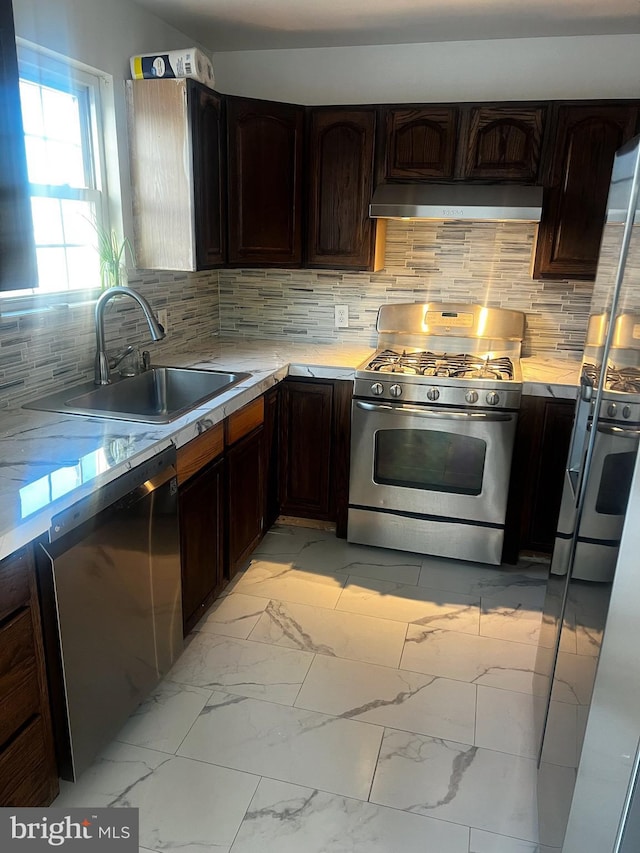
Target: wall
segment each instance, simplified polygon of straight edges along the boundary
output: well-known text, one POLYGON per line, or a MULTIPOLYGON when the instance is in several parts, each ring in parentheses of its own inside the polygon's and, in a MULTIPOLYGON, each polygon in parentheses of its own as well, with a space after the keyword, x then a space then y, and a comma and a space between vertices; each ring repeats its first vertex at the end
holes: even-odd
POLYGON ((350 273, 326 271, 220 270, 220 325, 223 333, 262 337, 266 335, 312 341, 365 341, 374 345, 377 308, 385 302, 446 301, 474 302, 526 312, 527 320, 523 351, 525 355, 549 353, 559 357, 578 356, 582 351, 593 285, 586 282, 543 282, 531 280, 530 269, 536 226, 528 223, 388 222, 385 270, 379 273, 350 273), (342 330, 334 330, 334 304, 349 305, 350 327, 342 330))
POLYGON ((640 53, 640 34, 551 38, 511 39, 421 44, 230 52, 214 54, 214 62, 217 84, 225 93, 310 104, 337 104, 539 99, 634 98, 640 95, 637 58, 640 53))

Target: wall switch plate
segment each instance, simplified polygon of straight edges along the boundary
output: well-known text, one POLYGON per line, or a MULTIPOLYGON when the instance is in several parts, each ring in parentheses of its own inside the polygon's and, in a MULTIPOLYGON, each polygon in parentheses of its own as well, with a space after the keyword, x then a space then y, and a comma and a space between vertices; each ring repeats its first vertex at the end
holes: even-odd
POLYGON ((348 305, 334 305, 335 313, 335 322, 334 324, 335 328, 345 328, 349 326, 349 312, 348 305))
POLYGON ((158 321, 162 326, 167 333, 168 329, 168 313, 166 308, 160 309, 156 312, 156 314, 158 321))

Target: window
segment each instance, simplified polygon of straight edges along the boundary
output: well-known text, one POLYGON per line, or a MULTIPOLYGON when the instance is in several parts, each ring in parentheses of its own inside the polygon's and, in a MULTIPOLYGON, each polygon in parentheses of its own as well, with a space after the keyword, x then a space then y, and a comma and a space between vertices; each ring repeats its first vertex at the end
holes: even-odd
POLYGON ((100 287, 100 270, 96 226, 108 229, 106 197, 104 185, 104 156, 100 115, 100 81, 98 77, 43 54, 19 48, 20 90, 38 270, 38 288, 31 294, 44 294, 91 289, 100 287))

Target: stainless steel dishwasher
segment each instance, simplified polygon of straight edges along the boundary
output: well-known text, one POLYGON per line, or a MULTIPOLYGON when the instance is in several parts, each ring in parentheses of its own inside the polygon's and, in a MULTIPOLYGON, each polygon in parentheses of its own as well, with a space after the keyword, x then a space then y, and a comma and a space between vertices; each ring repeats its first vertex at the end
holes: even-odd
POLYGON ((38 561, 47 657, 60 776, 74 782, 168 670, 183 647, 177 491, 176 452, 172 446, 54 517, 47 542, 41 541, 38 561))

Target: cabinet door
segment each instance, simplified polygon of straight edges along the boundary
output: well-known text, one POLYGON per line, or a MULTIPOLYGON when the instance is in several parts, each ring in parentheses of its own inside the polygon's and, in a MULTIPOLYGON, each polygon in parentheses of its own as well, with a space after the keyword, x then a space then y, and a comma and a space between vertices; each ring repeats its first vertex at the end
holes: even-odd
POLYGON ((546 190, 534 264, 534 277, 553 279, 571 278, 589 280, 594 280, 605 215, 608 192, 614 155, 617 149, 632 136, 638 120, 638 105, 592 105, 561 105, 558 110, 549 189, 546 190))
POLYGON ((375 233, 374 222, 369 218, 368 209, 372 194, 375 123, 375 111, 371 109, 337 109, 315 108, 310 110, 308 149, 308 201, 307 266, 346 269, 372 269, 374 264, 375 233))
POLYGON ((0 239, 0 290, 13 290, 37 287, 37 277, 30 200, 28 189, 25 148, 19 92, 15 36, 11 2, 3 2, 0 8, 0 239))
POLYGON ((575 402, 570 400, 558 400, 541 397, 523 396, 519 416, 514 451, 506 525, 503 559, 511 564, 517 562, 519 551, 523 549, 550 554, 553 550, 561 499, 570 438, 573 424, 575 402))
POLYGON ((188 80, 193 155, 195 230, 197 267, 203 269, 223 265, 225 258, 225 232, 223 216, 224 166, 223 100, 218 94, 192 80, 188 80))
POLYGON ((386 142, 383 175, 383 180, 449 179, 453 177, 458 111, 455 107, 433 107, 431 108, 394 108, 386 110, 385 115, 386 142))
POLYGON ((221 588, 223 580, 224 528, 224 462, 220 460, 208 466, 181 486, 179 496, 181 548, 183 625, 185 634, 192 629, 221 588))
POLYGON ((458 177, 467 180, 476 179, 500 181, 518 181, 535 182, 538 178, 540 169, 544 119, 546 114, 546 106, 510 106, 487 105, 470 107, 465 117, 465 127, 460 143, 458 177))
POLYGON ((230 263, 236 265, 258 265, 299 266, 301 262, 301 180, 304 109, 298 106, 239 98, 227 98, 228 149, 229 259, 230 263))
POLYGON ((264 474, 264 427, 262 426, 229 448, 227 454, 228 548, 228 570, 229 578, 233 577, 263 535, 265 507, 264 474))
POLYGON ((287 380, 282 385, 281 474, 281 510, 283 514, 325 520, 334 520, 335 514, 330 495, 331 479, 330 474, 332 450, 333 382, 318 382, 287 380))

